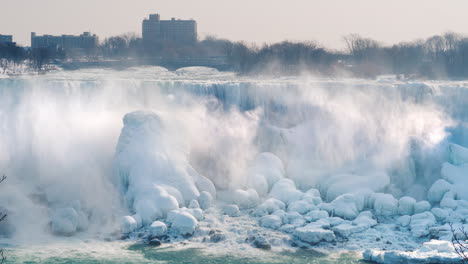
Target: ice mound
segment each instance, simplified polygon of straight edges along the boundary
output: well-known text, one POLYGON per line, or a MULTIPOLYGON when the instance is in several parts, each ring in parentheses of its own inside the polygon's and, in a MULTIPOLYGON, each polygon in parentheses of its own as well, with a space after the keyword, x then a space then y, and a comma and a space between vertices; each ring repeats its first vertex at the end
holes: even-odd
POLYGON ((187 160, 185 146, 182 141, 172 134, 170 121, 164 120, 161 115, 154 112, 143 112, 139 111, 126 114, 123 120, 124 125, 120 135, 114 159, 114 169, 121 191, 124 195, 125 200, 131 210, 141 216, 144 225, 148 225, 157 219, 166 217, 170 211, 186 205, 192 200, 199 198, 202 208, 209 206, 210 196, 215 195, 215 188, 210 180, 198 174, 190 165, 187 160), (200 196, 201 191, 207 191, 200 196))
POLYGON ((422 247, 418 250, 410 252, 406 251, 393 251, 371 250, 367 249, 363 254, 363 258, 368 261, 371 261, 377 263, 389 264, 400 263, 444 263, 451 264, 460 263, 463 261, 455 251, 451 243, 447 241, 432 240, 428 242, 425 242, 422 247))
POLYGON ((331 242, 335 241, 335 236, 333 232, 334 231, 324 229, 319 227, 318 226, 313 224, 310 224, 303 227, 297 228, 294 232, 294 236, 305 242, 311 243, 312 244, 316 244, 323 241, 324 242, 331 242))

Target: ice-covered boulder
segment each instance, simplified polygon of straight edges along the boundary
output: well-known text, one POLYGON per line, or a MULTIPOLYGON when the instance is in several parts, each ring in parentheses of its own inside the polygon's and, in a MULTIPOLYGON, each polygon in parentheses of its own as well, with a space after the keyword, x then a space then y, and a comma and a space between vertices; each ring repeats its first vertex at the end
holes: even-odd
POLYGON ((402 215, 404 216, 400 216, 397 220, 397 224, 400 226, 405 227, 409 226, 409 225, 411 221, 411 216, 407 215, 402 215))
POLYGON ((162 113, 137 111, 125 115, 123 119, 124 125, 121 132, 115 152, 113 168, 115 177, 121 192, 133 211, 140 215, 144 224, 149 224, 158 218, 164 218, 169 211, 179 207, 198 197, 201 191, 211 192, 215 196, 215 188, 212 182, 204 176, 198 174, 191 166, 188 161, 188 144, 184 144, 184 139, 171 132, 174 125, 172 120, 166 119, 162 113))
POLYGON ((296 212, 288 212, 283 215, 282 218, 284 224, 290 224, 296 227, 304 226, 305 225, 305 221, 302 215, 296 212))
POLYGON ((236 205, 227 205, 223 207, 223 213, 231 217, 236 217, 240 216, 240 211, 238 206, 236 205))
POLYGON ((148 230, 149 230, 151 236, 154 237, 159 237, 163 236, 167 234, 167 228, 166 224, 160 221, 155 221, 150 225, 148 230))
POLYGON ((336 216, 346 219, 350 219, 350 220, 354 219, 358 216, 359 212, 359 211, 356 205, 356 200, 354 195, 352 194, 344 194, 339 196, 334 200, 330 203, 333 207, 333 211, 336 216))
POLYGON ((418 201, 414 206, 414 213, 416 214, 421 213, 427 211, 429 211, 431 208, 431 206, 429 202, 427 201, 418 201))
POLYGON ((137 221, 131 216, 125 216, 121 218, 120 225, 120 229, 123 234, 125 234, 133 232, 137 229, 137 221))
POLYGON ((353 225, 345 223, 341 224, 332 228, 333 232, 338 235, 342 237, 349 237, 351 234, 361 232, 366 230, 370 227, 363 225, 353 225))
POLYGON ((254 189, 250 189, 246 190, 236 189, 235 191, 229 192, 225 195, 225 199, 229 202, 231 202, 234 204, 238 205, 240 209, 247 209, 256 207, 259 204, 260 200, 259 196, 255 190, 254 189))
POLYGON ((268 215, 261 217, 259 221, 260 225, 261 226, 266 228, 277 229, 281 227, 282 225, 282 220, 280 216, 274 215, 268 215))
POLYGON ((304 214, 304 219, 308 222, 313 222, 319 220, 319 219, 328 218, 329 216, 328 212, 323 210, 314 210, 312 211, 311 211, 305 215, 304 214))
POLYGON ((422 213, 421 213, 411 216, 410 226, 412 234, 416 237, 420 237, 427 236, 429 233, 429 228, 435 225, 436 223, 436 219, 432 213, 427 211, 422 213))
POLYGON ((199 201, 192 199, 194 200, 191 200, 189 204, 189 208, 195 209, 196 208, 200 208, 200 206, 198 202, 199 201))
POLYGON ((300 201, 295 201, 290 203, 287 208, 287 211, 290 212, 296 212, 300 214, 305 214, 312 210, 316 208, 316 206, 312 203, 308 201, 304 200, 298 200, 300 201))
POLYGON ((199 204, 201 209, 205 210, 211 207, 213 203, 213 199, 212 195, 208 192, 206 191, 202 191, 199 196, 198 199, 199 204))
POLYGON ((414 213, 414 207, 416 203, 416 201, 415 199, 411 197, 406 196, 401 198, 400 197, 398 204, 398 213, 401 215, 413 215, 414 213))
POLYGON ((443 208, 456 209, 458 205, 457 201, 455 200, 456 194, 454 191, 449 191, 445 193, 440 203, 440 207, 443 208))
POLYGON ((366 211, 362 212, 356 217, 352 223, 353 223, 353 225, 359 226, 366 227, 366 229, 377 225, 377 222, 370 211, 366 211))
POLYGON ((445 179, 440 179, 435 182, 434 182, 429 190, 427 195, 428 201, 435 204, 435 203, 439 203, 442 199, 445 193, 451 190, 452 186, 452 184, 448 183, 445 179))
POLYGON ((451 143, 448 147, 449 160, 451 164, 456 165, 462 165, 468 163, 468 148, 463 147, 459 145, 451 143))
POLYGON ((421 251, 434 251, 448 253, 455 253, 455 249, 452 243, 448 241, 438 240, 430 240, 429 242, 425 242, 423 245, 423 248, 422 246, 421 251))
POLYGON ((313 224, 308 224, 308 225, 298 228, 294 231, 294 236, 305 242, 311 243, 312 244, 316 244, 323 241, 326 242, 332 242, 336 240, 334 233, 330 230, 326 230, 317 226, 313 224))
POLYGON ((440 208, 432 208, 431 211, 431 213, 435 216, 437 221, 444 221, 449 215, 451 211, 452 210, 448 210, 440 208))
POLYGON ((390 216, 394 215, 398 213, 398 200, 395 199, 391 194, 375 193, 373 196, 374 201, 373 208, 374 210, 376 215, 383 216, 390 216))
POLYGON ((280 210, 284 210, 286 209, 286 205, 281 201, 277 199, 273 198, 268 198, 270 199, 265 200, 262 204, 257 207, 254 213, 254 215, 259 216, 263 216, 269 214, 271 214, 276 211, 280 210))
POLYGON ((270 197, 275 198, 287 204, 292 203, 290 202, 298 201, 302 199, 304 195, 301 191, 297 190, 296 187, 295 183, 290 179, 281 179, 273 185, 272 189, 270 193, 270 197))
POLYGON ((258 154, 254 161, 252 166, 248 168, 249 182, 249 187, 253 188, 257 191, 259 195, 264 195, 268 193, 276 182, 283 178, 285 171, 283 163, 277 156, 272 153, 268 152, 264 152, 259 154, 258 154))
POLYGON ((466 186, 468 186, 468 162, 458 166, 456 166, 446 162, 442 166, 441 174, 443 179, 447 180, 449 183, 453 184, 451 189, 456 195, 458 199, 464 200, 468 200, 468 192, 466 192, 466 186))
MULTIPOLYGON (((54 210, 51 215, 51 229, 54 234, 63 235, 73 235, 77 231, 79 214, 72 208, 60 208, 54 210)), ((136 227, 136 222, 135 225, 136 227)))
POLYGON ((182 235, 191 235, 194 233, 198 226, 198 222, 195 217, 188 213, 188 212, 179 211, 175 210, 177 211, 171 211, 171 217, 168 216, 168 220, 172 221, 171 222, 171 228, 172 228, 182 235))

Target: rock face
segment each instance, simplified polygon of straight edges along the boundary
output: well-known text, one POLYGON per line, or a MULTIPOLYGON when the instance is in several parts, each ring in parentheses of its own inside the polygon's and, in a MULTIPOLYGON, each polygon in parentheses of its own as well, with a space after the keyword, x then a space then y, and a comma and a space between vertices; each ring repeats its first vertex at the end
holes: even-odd
POLYGON ((294 231, 294 235, 301 240, 312 244, 316 244, 323 241, 326 242, 332 242, 336 240, 334 233, 330 230, 326 230, 315 225, 311 224, 298 228, 294 231))

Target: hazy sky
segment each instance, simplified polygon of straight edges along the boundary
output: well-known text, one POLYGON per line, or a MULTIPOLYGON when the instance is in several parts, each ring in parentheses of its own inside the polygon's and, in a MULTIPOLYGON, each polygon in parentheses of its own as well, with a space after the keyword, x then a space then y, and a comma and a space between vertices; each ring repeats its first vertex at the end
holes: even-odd
POLYGON ((173 17, 184 19, 193 18, 198 21, 198 31, 201 36, 210 34, 235 40, 255 41, 259 43, 285 40, 315 40, 321 44, 334 48, 342 48, 342 36, 351 33, 356 33, 379 40, 386 44, 422 38, 447 31, 452 31, 468 34, 468 0, 289 0, 285 1, 281 0, 0 0, 0 34, 14 34, 14 40, 23 45, 30 45, 30 32, 34 31, 40 34, 77 34, 84 31, 90 31, 98 34, 102 40, 107 36, 130 32, 141 32, 141 20, 150 13, 160 13, 163 20, 173 17))

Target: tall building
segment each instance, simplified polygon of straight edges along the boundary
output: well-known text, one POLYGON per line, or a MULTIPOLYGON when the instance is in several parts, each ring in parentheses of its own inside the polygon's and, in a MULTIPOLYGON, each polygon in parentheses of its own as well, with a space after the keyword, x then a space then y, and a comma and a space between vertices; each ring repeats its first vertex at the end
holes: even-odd
POLYGON ((35 32, 31 32, 31 48, 62 48, 66 50, 69 49, 92 49, 97 47, 98 43, 98 38, 95 34, 91 36, 90 32, 85 32, 79 36, 69 35, 54 36, 50 35, 37 36, 35 32))
POLYGON ((197 24, 195 20, 182 20, 173 18, 170 20, 160 20, 160 14, 150 14, 148 19, 144 19, 142 25, 142 36, 144 45, 148 47, 148 46, 166 43, 169 44, 192 44, 196 42, 197 38, 197 24))
POLYGON ((13 38, 12 35, 1 35, 0 33, 0 43, 11 43, 13 42, 13 38))

